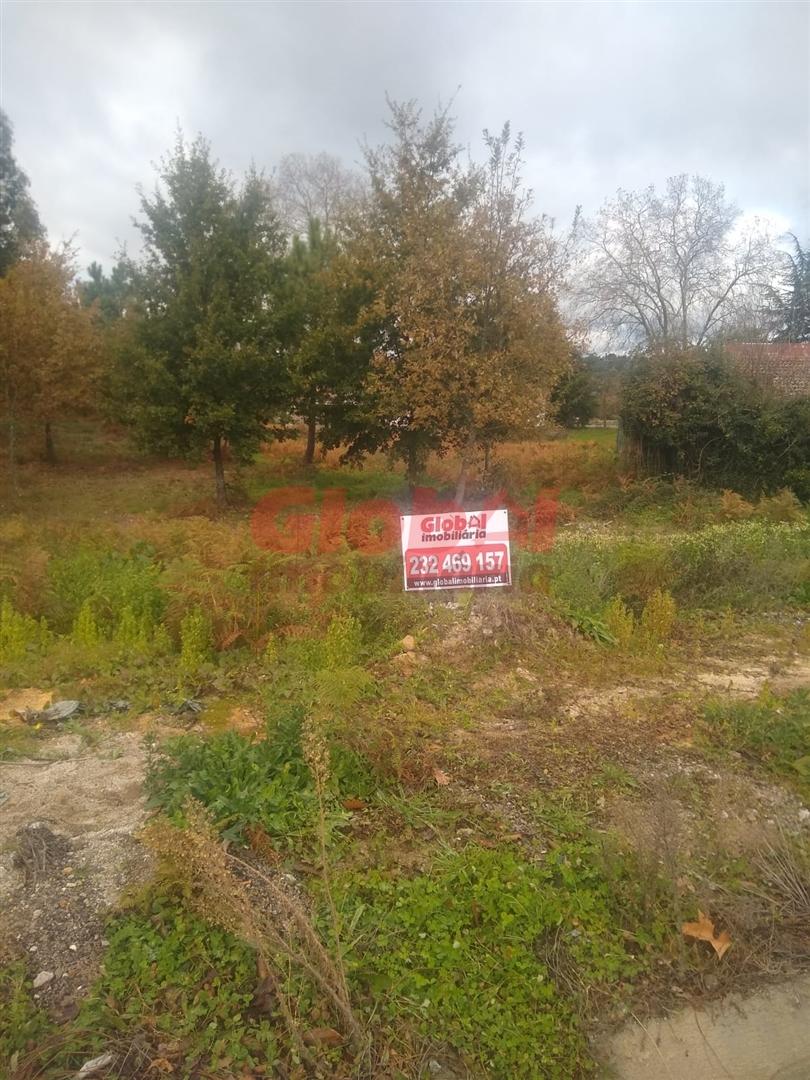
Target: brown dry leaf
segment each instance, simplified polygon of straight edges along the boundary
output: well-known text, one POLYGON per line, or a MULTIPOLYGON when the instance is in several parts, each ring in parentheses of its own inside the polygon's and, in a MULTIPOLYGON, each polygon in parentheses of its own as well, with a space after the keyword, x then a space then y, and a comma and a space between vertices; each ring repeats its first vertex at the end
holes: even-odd
POLYGON ((687 922, 682 925, 682 932, 685 936, 709 942, 720 960, 732 943, 730 936, 726 930, 716 935, 714 924, 704 912, 698 910, 698 920, 694 922, 687 922))
POLYGON ((435 781, 438 786, 447 786, 450 782, 450 777, 442 770, 438 768, 434 768, 433 773, 435 781))
POLYGON ((280 857, 279 853, 275 848, 273 842, 265 830, 259 824, 249 826, 246 830, 246 834, 250 848, 257 854, 270 863, 275 863, 279 861, 280 857))
POLYGON ((343 808, 349 811, 360 811, 367 808, 367 803, 360 799, 356 798, 347 798, 342 803, 343 808))
POLYGON ((253 998, 253 1007, 261 1013, 273 1015, 277 1006, 275 995, 275 985, 269 968, 263 956, 258 953, 257 958, 257 984, 253 998))
POLYGON ((219 650, 222 651, 228 648, 243 635, 243 630, 239 628, 235 628, 223 636, 219 642, 219 650))
POLYGON ((304 1043, 308 1045, 323 1045, 333 1047, 341 1046, 343 1042, 343 1037, 338 1031, 333 1028, 314 1028, 304 1033, 303 1038, 304 1043))

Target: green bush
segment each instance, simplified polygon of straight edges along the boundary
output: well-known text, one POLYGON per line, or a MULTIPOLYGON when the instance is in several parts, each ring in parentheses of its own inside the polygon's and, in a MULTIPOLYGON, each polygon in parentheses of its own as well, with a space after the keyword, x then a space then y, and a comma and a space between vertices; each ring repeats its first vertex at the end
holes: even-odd
POLYGON ((682 474, 710 484, 748 492, 773 492, 797 480, 801 489, 810 454, 810 398, 781 400, 741 374, 724 357, 720 349, 688 349, 640 360, 624 386, 621 419, 626 456, 646 472, 656 474, 682 474))
POLYGON ((82 604, 76 616, 71 633, 71 641, 83 650, 91 651, 99 645, 101 637, 94 613, 92 602, 88 598, 82 604))
POLYGON ((359 621, 351 615, 336 615, 331 620, 327 629, 324 642, 324 654, 325 666, 329 669, 338 669, 350 667, 357 664, 360 658, 361 644, 361 627, 359 621))
MULTIPOLYGON (((315 817, 317 801, 312 779, 301 746, 302 709, 289 709, 263 740, 253 741, 231 730, 209 737, 183 736, 167 741, 151 762, 146 782, 151 806, 160 807, 176 820, 182 819, 182 805, 190 795, 209 808, 226 838, 243 839, 247 826, 260 825, 270 835, 286 845, 293 845, 307 835, 315 817)), ((331 787, 335 797, 367 795, 374 787, 369 773, 357 756, 342 747, 334 746, 331 750, 331 787)))
POLYGON ((669 592, 665 590, 655 590, 644 605, 638 627, 638 633, 643 643, 649 646, 661 645, 668 641, 672 634, 674 628, 677 612, 676 604, 669 592))
POLYGON ((810 555, 810 522, 792 524, 744 521, 709 527, 694 533, 681 536, 672 542, 671 551, 672 578, 669 588, 679 603, 697 606, 755 608, 788 600, 797 584, 804 579, 810 555))
POLYGON ((181 673, 187 676, 196 676, 201 668, 211 661, 213 648, 211 624, 205 614, 198 609, 185 613, 180 624, 180 654, 178 665, 181 673))
POLYGON ((330 612, 342 616, 352 616, 360 626, 363 644, 366 650, 384 650, 394 641, 412 630, 414 614, 412 598, 403 594, 401 587, 401 558, 398 552, 382 555, 349 554, 343 558, 341 570, 332 580, 333 595, 327 600, 330 612))
POLYGON ((0 602, 0 664, 22 660, 29 651, 40 652, 49 645, 52 637, 44 620, 38 621, 30 616, 17 612, 7 598, 0 602))
POLYGON ((634 615, 619 597, 615 597, 606 607, 603 618, 604 625, 610 635, 619 647, 626 648, 630 646, 633 640, 636 628, 634 615))
POLYGON ((147 618, 155 625, 160 622, 164 612, 166 597, 159 584, 160 569, 146 550, 136 549, 127 554, 111 550, 100 551, 94 548, 84 548, 67 555, 51 558, 48 567, 48 587, 46 601, 46 613, 55 629, 61 632, 69 631, 84 605, 89 604, 102 636, 108 639, 112 636, 124 612, 128 607, 138 619, 147 618))
POLYGON ((559 541, 549 553, 532 557, 532 566, 545 568, 550 593, 570 611, 600 619, 606 606, 617 595, 639 614, 645 602, 657 591, 668 590, 680 607, 759 609, 775 603, 790 603, 802 591, 810 570, 810 522, 775 522, 747 520, 714 525, 693 532, 659 536, 655 539, 633 540, 608 536, 581 536, 559 541))

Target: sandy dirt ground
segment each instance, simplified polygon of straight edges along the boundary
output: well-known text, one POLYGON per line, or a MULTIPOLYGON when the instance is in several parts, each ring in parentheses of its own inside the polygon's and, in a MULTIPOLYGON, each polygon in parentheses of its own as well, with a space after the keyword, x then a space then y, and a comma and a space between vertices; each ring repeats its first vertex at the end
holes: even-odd
POLYGON ((47 758, 0 763, 0 921, 0 944, 5 952, 26 953, 43 1004, 67 1018, 97 973, 103 949, 105 919, 124 887, 145 881, 149 872, 148 858, 135 837, 147 814, 142 786, 145 763, 143 736, 134 732, 104 735, 96 745, 87 746, 78 735, 58 735, 42 743, 47 758))

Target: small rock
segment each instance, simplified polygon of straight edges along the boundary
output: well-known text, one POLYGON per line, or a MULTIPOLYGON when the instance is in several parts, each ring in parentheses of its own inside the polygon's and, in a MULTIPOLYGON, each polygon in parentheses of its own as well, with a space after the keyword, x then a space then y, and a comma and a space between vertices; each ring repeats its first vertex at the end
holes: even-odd
POLYGON ((402 652, 393 657, 393 663, 400 669, 406 673, 409 673, 413 671, 413 666, 416 661, 416 653, 402 652))
POLYGON ((810 820, 810 809, 805 808, 801 808, 798 813, 799 821, 804 822, 810 820))
POLYGON ((42 710, 24 709, 21 714, 24 721, 29 724, 57 724, 75 715, 81 708, 81 702, 73 700, 62 700, 42 710))
POLYGON ((403 650, 407 653, 411 653, 415 651, 416 647, 416 642, 413 635, 407 635, 402 639, 401 643, 403 650))
POLYGON ((41 971, 34 979, 32 984, 34 989, 40 989, 52 981, 54 977, 54 973, 49 971, 41 971))
POLYGON ((68 946, 70 951, 74 952, 78 951, 78 947, 76 944, 72 944, 68 946))
POLYGON ((84 1063, 76 1074, 76 1080, 84 1080, 84 1078, 93 1076, 113 1064, 115 1059, 113 1053, 107 1053, 96 1058, 90 1060, 84 1063))

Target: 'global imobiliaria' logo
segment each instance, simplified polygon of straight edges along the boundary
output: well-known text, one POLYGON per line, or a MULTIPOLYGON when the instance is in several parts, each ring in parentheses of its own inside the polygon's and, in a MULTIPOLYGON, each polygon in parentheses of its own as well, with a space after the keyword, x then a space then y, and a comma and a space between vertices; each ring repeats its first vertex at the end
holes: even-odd
POLYGON ((486 524, 487 516, 485 512, 478 513, 445 515, 440 514, 421 518, 422 542, 429 542, 439 540, 447 541, 466 540, 481 540, 486 539, 486 524))
POLYGON ((252 514, 251 529, 254 541, 261 549, 294 555, 325 555, 349 550, 368 555, 379 555, 399 549, 402 542, 402 526, 407 516, 410 530, 409 543, 413 546, 443 545, 451 547, 496 541, 501 538, 492 535, 493 512, 508 511, 508 537, 523 550, 544 551, 553 545, 559 506, 556 490, 542 491, 530 505, 520 505, 503 490, 476 501, 476 511, 468 511, 432 488, 422 487, 414 489, 408 506, 401 506, 390 499, 380 497, 351 502, 345 489, 319 490, 311 486, 292 486, 272 490, 258 502, 252 514))

